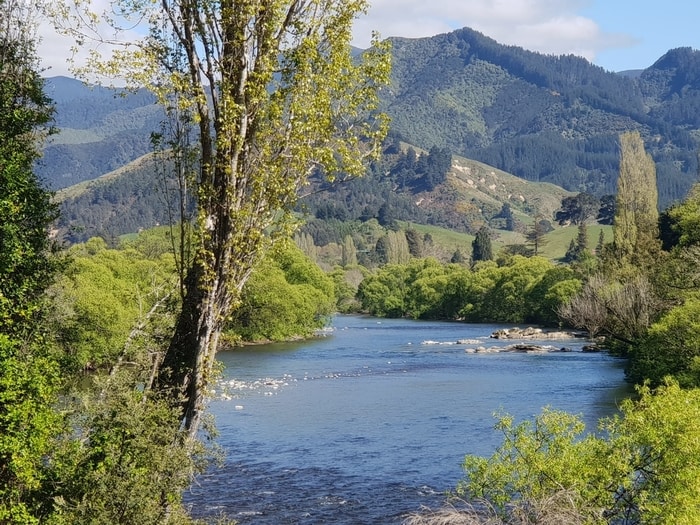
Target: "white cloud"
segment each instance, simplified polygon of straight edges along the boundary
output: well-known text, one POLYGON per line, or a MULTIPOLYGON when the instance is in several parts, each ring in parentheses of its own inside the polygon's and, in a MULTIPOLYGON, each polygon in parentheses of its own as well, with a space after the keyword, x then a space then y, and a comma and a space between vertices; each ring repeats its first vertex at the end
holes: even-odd
POLYGON ((367 47, 372 30, 378 30, 382 37, 399 36, 412 38, 430 36, 464 27, 475 29, 503 44, 517 45, 530 50, 551 54, 575 54, 594 60, 597 53, 605 49, 628 46, 635 43, 630 36, 604 33, 596 22, 579 14, 582 8, 591 3, 585 0, 423 0, 373 0, 369 13, 356 21, 354 44, 359 47, 367 47))
MULTIPOLYGON (((83 29, 82 45, 77 46, 74 38, 61 33, 55 29, 54 24, 48 16, 40 22, 38 32, 39 40, 37 48, 37 52, 45 69, 43 75, 49 77, 62 75, 67 76, 75 76, 72 70, 72 64, 79 67, 84 65, 90 50, 96 50, 108 57, 114 47, 106 42, 110 41, 126 42, 142 37, 139 24, 130 23, 121 18, 116 18, 127 28, 118 34, 107 23, 100 23, 92 33, 87 29, 83 29)), ((111 6, 112 0, 91 0, 89 4, 92 11, 100 16, 107 13, 115 19, 111 6)), ((68 26, 76 22, 70 20, 61 20, 60 24, 68 26)), ((62 2, 55 2, 53 7, 59 9, 62 2)))
MULTIPOLYGON (((382 37, 399 36, 411 38, 431 36, 464 27, 475 29, 503 44, 517 45, 530 50, 551 54, 577 54, 594 62, 598 53, 604 50, 631 46, 636 41, 628 35, 605 33, 595 21, 580 14, 582 9, 591 4, 590 0, 370 0, 371 4, 368 14, 356 20, 353 44, 359 47, 368 47, 372 31, 378 30, 382 37)), ((71 75, 68 62, 72 39, 57 35, 49 23, 43 23, 40 29, 41 42, 38 50, 45 66, 51 68, 44 73, 48 76, 71 75)), ((106 6, 109 0, 93 0, 94 4, 106 6)))
POLYGON ((40 40, 37 50, 39 57, 41 58, 43 67, 47 68, 42 74, 47 77, 60 76, 73 76, 69 68, 69 58, 71 54, 70 50, 73 43, 72 39, 56 34, 52 27, 47 24, 42 24, 39 30, 40 40))

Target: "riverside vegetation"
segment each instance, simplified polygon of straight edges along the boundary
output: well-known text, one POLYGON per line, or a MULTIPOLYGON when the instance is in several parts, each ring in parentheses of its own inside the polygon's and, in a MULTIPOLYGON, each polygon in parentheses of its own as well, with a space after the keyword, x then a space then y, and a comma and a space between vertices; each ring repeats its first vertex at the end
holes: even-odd
MULTIPOLYGON (((253 187, 241 193, 271 207, 252 210, 244 199, 234 218, 202 213, 182 235, 167 229, 143 232, 114 249, 97 237, 60 254, 47 233, 57 211, 33 170, 39 135, 50 132, 51 107, 37 70, 31 20, 23 3, 2 0, 0 44, 0 401, 0 522, 25 524, 192 523, 181 501, 182 491, 215 459, 216 450, 196 432, 201 424, 210 431, 199 404, 216 371, 210 355, 219 340, 272 339, 312 333, 340 300, 349 308, 356 297, 361 307, 375 314, 516 322, 566 323, 603 338, 609 349, 628 359, 630 379, 641 385, 638 398, 624 403, 620 416, 602 423, 601 436, 585 435, 577 417, 545 410, 535 421, 519 423, 502 414, 497 425, 505 439, 492 458, 466 458, 464 480, 454 494, 477 505, 476 522, 519 523, 695 523, 699 521, 700 410, 699 284, 700 270, 700 189, 695 188, 686 199, 658 217, 655 172, 638 133, 623 134, 613 240, 589 249, 585 220, 565 266, 536 255, 547 237, 538 219, 528 238, 528 251, 492 250, 487 230, 473 240, 471 256, 445 263, 415 256, 418 237, 395 229, 386 234, 382 254, 397 263, 373 271, 359 267, 348 242, 344 264, 326 276, 289 241, 286 217, 273 214, 278 208, 290 213, 301 178, 287 188, 285 175, 308 172, 279 158, 254 158, 248 167, 273 163, 281 179, 247 179, 253 187), (206 325, 201 289, 215 293, 221 312, 195 353, 181 355, 196 311, 206 325), (217 253, 214 263, 241 264, 229 251, 242 248, 247 262, 240 275, 216 288, 204 262, 217 253), (210 222, 225 223, 242 219, 252 239, 229 239, 225 230, 211 230, 210 222), (261 212, 263 223, 245 222, 255 212, 261 212), (277 231, 275 247, 262 234, 277 231), (195 258, 184 247, 190 240, 195 258)), ((300 54, 289 57, 288 82, 327 76, 319 48, 349 67, 348 23, 366 5, 359 3, 334 3, 328 17, 317 21, 336 40, 327 43, 312 27, 293 35, 320 39, 299 41, 300 54), (308 57, 319 61, 320 71, 303 69, 308 57)), ((254 119, 258 110, 278 117, 285 100, 304 114, 293 96, 266 107, 267 68, 251 88, 247 118, 254 119)), ((253 12, 261 37, 299 13, 273 1, 270 12, 253 12)), ((199 199, 209 200, 214 214, 231 195, 206 178, 231 175, 220 163, 213 173, 205 173, 199 199)), ((298 131, 341 147, 349 139, 347 168, 359 168, 350 136, 311 126, 298 131)), ((380 48, 358 74, 382 82, 386 68, 380 48)), ((261 136, 245 136, 242 142, 290 147, 270 129, 261 136)), ((365 116, 374 91, 362 91, 353 117, 365 116)), ((225 119, 216 123, 226 132, 239 128, 225 119)), ((372 140, 381 139, 384 131, 363 128, 372 140)), ((265 39, 259 42, 277 58, 278 50, 265 39)), ((351 97, 342 86, 328 96, 351 97)), ((438 520, 441 516, 417 516, 411 520, 438 520)), ((227 30, 248 31, 247 23, 227 30)), ((456 509, 460 520, 470 513, 456 509)), ((199 136, 206 143, 210 129, 199 136)))

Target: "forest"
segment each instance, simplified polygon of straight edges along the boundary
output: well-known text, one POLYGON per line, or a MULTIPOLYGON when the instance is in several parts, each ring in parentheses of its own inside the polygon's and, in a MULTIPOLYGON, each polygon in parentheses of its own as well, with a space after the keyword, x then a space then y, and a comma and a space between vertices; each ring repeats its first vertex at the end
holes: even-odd
MULTIPOLYGON (((312 336, 335 311, 363 311, 372 315, 553 325, 585 330, 598 349, 626 358, 628 379, 639 386, 638 395, 622 404, 619 415, 601 423, 603 432, 586 434, 578 417, 545 409, 535 420, 517 423, 503 413, 496 426, 504 441, 491 458, 468 456, 453 496, 476 505, 407 517, 407 523, 439 523, 449 511, 482 523, 697 523, 700 515, 700 398, 700 185, 660 215, 656 164, 638 131, 620 133, 614 208, 586 192, 562 201, 558 216, 537 218, 526 231, 526 243, 494 250, 488 224, 478 228, 470 250, 456 251, 449 262, 426 256, 431 238, 399 223, 401 207, 367 201, 367 221, 359 220, 365 209, 314 204, 316 218, 335 220, 354 219, 374 246, 370 257, 357 247, 351 229, 337 238, 341 259, 325 272, 316 264, 314 231, 299 227, 298 196, 313 174, 353 180, 381 158, 388 130, 378 91, 389 82, 388 43, 378 41, 359 60, 351 53, 349 24, 365 2, 330 2, 324 9, 300 8, 254 11, 247 17, 213 17, 201 25, 193 12, 168 6, 123 4, 162 22, 136 53, 94 63, 99 69, 122 67, 132 82, 144 82, 143 69, 130 70, 134 60, 154 60, 147 65, 167 64, 154 94, 170 112, 168 143, 176 190, 194 184, 195 192, 174 191, 177 218, 168 225, 106 240, 97 236, 63 248, 50 233, 60 209, 35 172, 41 141, 52 133, 52 103, 45 91, 23 2, 0 0, 4 14, 0 36, 0 455, 0 522, 15 524, 195 524, 181 498, 197 475, 216 465, 215 429, 206 415, 206 399, 219 372, 215 352, 240 344, 312 336), (563 261, 541 256, 551 221, 573 222, 578 231, 563 261), (601 236, 594 248, 586 233, 596 219, 612 222, 612 240, 601 236), (209 31, 236 36, 223 47, 209 31), (251 65, 232 59, 243 55, 255 58, 251 65)), ((451 162, 449 150, 438 144, 424 154, 394 148, 393 183, 420 191, 442 185, 451 162)), ((493 218, 513 226, 512 209, 494 209, 493 218)), ((522 70, 538 82, 550 82, 534 69, 522 70)), ((92 27, 70 26, 65 31, 75 36, 92 27)), ((196 3, 203 18, 213 13, 196 3)))
POLYGON ((585 191, 600 196, 614 193, 619 166, 616 145, 617 134, 627 131, 640 131, 657 165, 660 205, 665 208, 684 196, 697 177, 696 142, 692 134, 697 127, 698 73, 699 53, 689 48, 673 49, 634 78, 606 71, 577 56, 549 56, 501 44, 472 29, 464 28, 449 33, 418 39, 393 38, 394 54, 399 58, 394 63, 392 92, 383 96, 387 111, 392 117, 392 131, 408 143, 449 148, 455 154, 472 158, 531 181, 548 181, 575 192, 585 191))

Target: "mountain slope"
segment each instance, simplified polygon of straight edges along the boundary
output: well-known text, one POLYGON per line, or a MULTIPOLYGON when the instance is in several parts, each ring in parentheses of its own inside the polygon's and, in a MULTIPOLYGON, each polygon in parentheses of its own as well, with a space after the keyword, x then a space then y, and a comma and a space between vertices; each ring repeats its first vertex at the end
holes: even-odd
MULTIPOLYGON (((402 155, 384 155, 381 167, 362 178, 341 184, 326 186, 318 183, 314 191, 301 200, 299 210, 310 218, 325 220, 363 221, 389 214, 395 219, 421 224, 430 224, 464 232, 474 233, 497 217, 505 204, 509 206, 517 223, 523 227, 533 221, 536 215, 551 218, 560 205, 563 198, 573 194, 552 184, 527 181, 481 163, 461 157, 453 157, 443 182, 428 191, 423 186, 399 188, 397 177, 389 175, 402 159, 402 155)), ((60 203, 61 214, 55 226, 56 236, 69 242, 81 242, 95 236, 111 239, 146 228, 169 223, 176 198, 175 185, 167 176, 164 164, 148 154, 117 170, 93 180, 83 182, 56 192, 56 200, 60 203)), ((343 238, 316 238, 318 246, 331 242, 341 242, 343 238)))
POLYGON ((46 93, 55 103, 55 126, 59 132, 51 137, 43 152, 43 156, 37 167, 37 173, 53 189, 64 188, 83 181, 93 179, 121 167, 151 151, 151 133, 158 130, 163 118, 163 111, 155 102, 154 97, 145 90, 132 93, 94 86, 90 87, 77 80, 64 77, 54 77, 46 81, 46 93))
POLYGON ((93 180, 85 181, 57 192, 55 198, 60 206, 60 215, 54 227, 54 236, 70 243, 83 242, 92 237, 98 236, 111 240, 123 234, 136 232, 143 229, 169 223, 176 196, 174 189, 176 185, 170 183, 163 169, 163 163, 155 160, 150 153, 114 171, 93 180))
MULTIPOLYGON (((698 177, 697 151, 700 134, 700 52, 685 47, 670 51, 645 70, 619 74, 608 72, 580 57, 543 55, 512 46, 506 46, 467 28, 434 37, 415 39, 393 38, 393 84, 383 92, 383 108, 392 119, 391 129, 395 137, 426 150, 436 146, 495 167, 529 181, 554 183, 571 191, 587 191, 599 195, 615 193, 619 158, 618 136, 624 131, 639 130, 657 163, 659 193, 661 208, 683 197, 698 177)), ((48 93, 57 103, 57 127, 62 130, 47 147, 38 172, 54 188, 61 188, 105 174, 150 151, 150 133, 159 130, 163 115, 146 91, 116 96, 110 89, 86 87, 74 80, 59 77, 48 81, 48 93)))
POLYGON ((680 198, 697 178, 696 140, 694 136, 700 128, 699 94, 700 90, 700 53, 689 49, 673 50, 637 76, 610 73, 580 57, 543 55, 500 43, 466 28, 451 33, 420 39, 393 38, 394 70, 391 88, 384 95, 384 108, 392 118, 392 131, 408 142, 428 148, 434 145, 449 148, 452 152, 482 161, 528 180, 552 182, 574 191, 586 190, 599 194, 614 193, 618 166, 618 135, 624 131, 640 130, 658 164, 660 198, 663 204, 680 198))

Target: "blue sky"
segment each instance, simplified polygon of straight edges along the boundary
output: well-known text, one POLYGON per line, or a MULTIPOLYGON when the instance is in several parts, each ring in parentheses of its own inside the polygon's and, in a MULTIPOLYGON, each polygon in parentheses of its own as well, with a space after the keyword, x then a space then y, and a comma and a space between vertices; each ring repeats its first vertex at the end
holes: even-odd
MULTIPOLYGON (((648 68, 669 49, 687 46, 700 49, 700 0, 411 0, 369 0, 371 5, 368 14, 356 21, 353 43, 359 47, 367 47, 372 30, 378 30, 382 36, 426 37, 464 27, 471 27, 504 44, 517 45, 530 50, 551 54, 577 54, 609 70, 616 71, 648 68)), ((70 53, 71 41, 58 37, 48 25, 43 25, 40 33, 43 39, 38 51, 49 69, 46 76, 71 75, 65 62, 70 53)), ((91 0, 94 4, 106 6, 109 0, 91 0)))
POLYGON ((584 16, 588 16, 597 22, 603 32, 625 33, 633 39, 628 46, 601 50, 593 62, 608 69, 616 71, 627 69, 641 69, 649 66, 670 49, 684 47, 700 48, 700 2, 696 0, 668 0, 662 1, 640 0, 597 0, 581 11, 584 16))
POLYGON ((383 37, 394 36, 415 37, 428 36, 463 27, 471 27, 502 43, 516 45, 532 50, 554 54, 574 54, 583 56, 608 70, 642 69, 651 65, 669 49, 680 47, 700 48, 700 2, 695 0, 428 0, 373 0, 368 15, 357 22, 355 34, 355 44, 363 48, 372 29, 378 30, 383 37))

